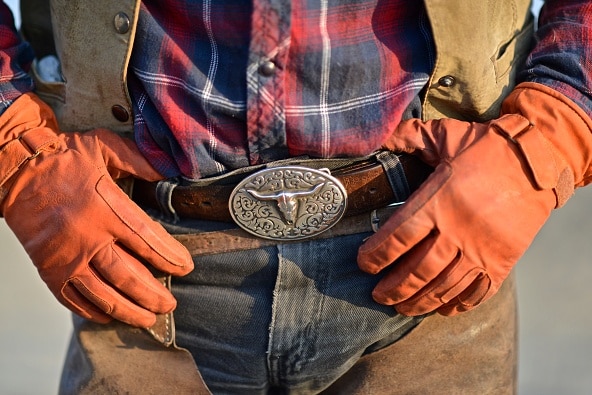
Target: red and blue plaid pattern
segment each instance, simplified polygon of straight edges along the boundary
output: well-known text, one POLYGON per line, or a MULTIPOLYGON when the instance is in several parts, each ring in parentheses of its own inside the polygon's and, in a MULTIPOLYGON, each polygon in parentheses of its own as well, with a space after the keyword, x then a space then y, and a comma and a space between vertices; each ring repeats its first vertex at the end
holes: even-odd
POLYGON ((15 100, 23 93, 33 90, 33 83, 28 73, 29 69, 34 57, 32 48, 21 40, 15 28, 13 15, 10 9, 4 2, 0 2, 0 114, 15 100))
POLYGON ((207 176, 244 166, 299 155, 325 157, 364 155, 378 148, 385 137, 395 128, 407 106, 427 82, 434 55, 427 21, 421 2, 396 1, 326 1, 207 0, 203 1, 145 1, 142 7, 136 48, 133 55, 130 85, 136 104, 136 135, 140 147, 160 171, 169 176, 180 173, 191 178, 207 176), (168 7, 177 11, 167 13, 168 7))
MULTIPOLYGON (((206 177, 248 165, 299 155, 326 157, 364 155, 378 148, 385 137, 394 130, 404 113, 426 84, 435 56, 428 21, 421 1, 379 0, 206 0, 192 1, 170 0, 144 0, 129 75, 129 85, 135 107, 135 132, 140 149, 165 176, 206 177)), ((549 0, 541 13, 538 40, 520 78, 545 84, 565 94, 591 114, 592 30, 590 1, 549 0)), ((22 93, 32 89, 32 82, 25 72, 32 58, 31 49, 19 40, 8 7, 0 2, 0 102, 5 108, 22 93)))
POLYGON ((523 80, 537 82, 548 86, 564 94, 585 110, 590 116, 592 113, 592 1, 572 0, 546 0, 539 17, 539 27, 537 31, 537 42, 527 61, 524 71, 520 77, 523 80))

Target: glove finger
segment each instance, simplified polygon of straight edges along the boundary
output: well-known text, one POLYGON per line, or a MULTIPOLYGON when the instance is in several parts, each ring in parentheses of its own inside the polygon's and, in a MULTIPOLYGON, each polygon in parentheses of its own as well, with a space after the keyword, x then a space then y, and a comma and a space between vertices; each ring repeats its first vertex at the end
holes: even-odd
POLYGON ((455 156, 469 145, 473 143, 479 134, 470 132, 476 130, 476 125, 463 121, 447 118, 442 119, 432 120, 424 122, 419 119, 411 119, 401 122, 395 131, 384 144, 384 147, 392 151, 412 153, 428 164, 434 167, 439 163, 442 158, 450 158, 455 156), (451 129, 455 133, 450 133, 451 129))
POLYGON ((139 257, 154 267, 165 273, 180 276, 189 273, 193 268, 193 261, 190 254, 184 246, 173 238, 162 226, 153 220, 132 201, 108 178, 103 177, 97 182, 96 190, 120 221, 113 221, 113 233, 119 242, 139 257))
POLYGON ((372 274, 376 274, 394 262, 415 247, 432 232, 433 228, 430 223, 417 216, 409 218, 404 205, 400 210, 393 215, 378 231, 364 242, 359 248, 357 257, 359 269, 372 274))
POLYGON ((112 319, 112 317, 100 310, 78 291, 76 287, 70 282, 66 282, 62 288, 61 293, 58 297, 58 299, 63 305, 76 314, 91 321, 103 324, 109 323, 112 319))
MULTIPOLYGON (((427 163, 435 166, 439 158, 437 149, 435 149, 431 132, 423 121, 414 118, 407 120, 401 122, 395 131, 387 140, 383 145, 383 148, 393 151, 398 152, 412 153, 417 155, 427 163)), ((429 125, 433 124, 433 121, 428 124, 429 125)))
POLYGON ((86 299, 97 307, 101 311, 115 319, 136 327, 151 327, 155 322, 156 318, 155 314, 133 303, 114 289, 96 274, 89 270, 87 272, 78 275, 68 280, 68 284, 72 286, 86 299))
POLYGON ((479 277, 484 271, 479 268, 475 268, 464 273, 463 264, 453 264, 413 297, 399 304, 395 305, 396 310, 400 313, 406 315, 418 315, 432 312, 449 302, 471 286, 475 279, 479 277))
POLYGON ((113 179, 118 179, 132 175, 150 181, 156 181, 163 178, 150 164, 144 156, 139 151, 134 141, 120 136, 106 129, 97 129, 84 133, 61 133, 60 137, 70 149, 77 151, 85 158, 92 158, 93 163, 104 163, 107 170, 113 179))
POLYGON ((163 314, 172 311, 176 306, 176 301, 172 294, 155 278, 145 266, 129 253, 114 243, 109 246, 101 250, 98 254, 93 257, 92 264, 99 274, 115 288, 119 292, 149 311, 163 314))
POLYGON ((416 246, 437 228, 435 221, 438 201, 433 202, 432 198, 442 187, 450 177, 452 170, 448 164, 443 164, 438 167, 400 209, 396 211, 382 227, 362 244, 358 251, 358 264, 361 270, 369 273, 376 274, 416 246))
POLYGON ((455 298, 438 309, 438 313, 445 316, 452 316, 462 312, 465 312, 470 310, 486 300, 492 294, 491 289, 491 281, 488 275, 480 274, 468 288, 455 298))
POLYGON ((446 269, 450 262, 454 262, 458 253, 458 248, 451 248, 449 243, 437 242, 442 238, 435 234, 431 234, 414 247, 413 249, 404 255, 396 262, 385 276, 376 286, 373 291, 373 296, 374 300, 382 304, 389 305, 394 305, 411 298, 424 288, 446 269))

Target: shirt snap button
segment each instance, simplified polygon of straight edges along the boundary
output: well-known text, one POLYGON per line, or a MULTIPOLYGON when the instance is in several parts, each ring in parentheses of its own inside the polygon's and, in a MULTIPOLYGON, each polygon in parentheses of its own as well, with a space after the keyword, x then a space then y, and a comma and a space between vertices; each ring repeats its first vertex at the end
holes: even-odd
POLYGON ((438 81, 439 85, 443 87, 450 87, 455 84, 455 79, 453 76, 448 75, 441 77, 438 81))
POLYGON ((275 73, 276 69, 276 65, 271 61, 265 61, 260 65, 259 70, 260 74, 267 77, 271 76, 275 73))

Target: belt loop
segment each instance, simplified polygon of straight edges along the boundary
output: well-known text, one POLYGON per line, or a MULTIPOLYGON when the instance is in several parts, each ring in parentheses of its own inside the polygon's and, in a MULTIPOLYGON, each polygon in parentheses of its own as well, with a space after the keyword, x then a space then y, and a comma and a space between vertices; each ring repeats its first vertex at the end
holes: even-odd
POLYGON ((377 160, 381 163, 386 174, 394 194, 394 195, 398 202, 402 202, 406 200, 411 193, 405 174, 403 166, 397 154, 391 151, 382 151, 376 154, 377 160))
POLYGON ((175 223, 179 222, 179 218, 172 204, 172 195, 174 190, 179 184, 178 178, 172 178, 159 181, 156 186, 156 199, 160 208, 161 212, 175 223))

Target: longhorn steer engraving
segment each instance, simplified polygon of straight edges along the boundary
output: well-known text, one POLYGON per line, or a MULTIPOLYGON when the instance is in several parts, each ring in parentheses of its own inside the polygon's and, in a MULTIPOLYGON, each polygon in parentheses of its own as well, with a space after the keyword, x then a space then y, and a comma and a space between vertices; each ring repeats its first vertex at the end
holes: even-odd
POLYGON ((249 189, 245 190, 253 196, 261 201, 275 201, 286 222, 291 225, 295 222, 298 211, 299 198, 311 196, 317 192, 325 184, 317 184, 317 185, 307 190, 295 191, 282 191, 270 193, 260 193, 254 190, 249 189))
POLYGON ((314 237, 335 225, 345 213, 347 202, 347 192, 339 180, 331 175, 329 170, 287 165, 264 169, 247 176, 235 186, 229 200, 229 210, 234 221, 245 231, 255 236, 275 241, 300 240, 314 237))

